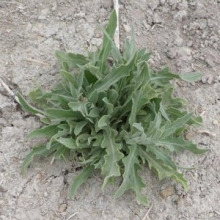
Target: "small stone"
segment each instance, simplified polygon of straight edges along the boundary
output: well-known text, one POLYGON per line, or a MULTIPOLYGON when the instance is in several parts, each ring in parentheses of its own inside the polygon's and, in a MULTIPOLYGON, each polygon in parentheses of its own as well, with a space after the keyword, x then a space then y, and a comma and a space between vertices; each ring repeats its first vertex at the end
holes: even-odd
POLYGON ((32 27, 32 24, 29 22, 28 21, 26 28, 25 27, 25 32, 27 32, 31 31, 32 27))
POLYGON ((0 187, 0 192, 4 193, 7 192, 7 189, 6 189, 1 186, 0 187))
POLYGON ((158 6, 160 3, 160 1, 159 0, 155 0, 153 1, 149 1, 149 5, 152 11, 156 11, 155 10, 158 6))
POLYGON ((40 20, 46 20, 47 16, 49 12, 49 9, 43 9, 40 14, 38 18, 40 20))
POLYGON ((213 125, 216 125, 220 124, 217 120, 214 120, 212 121, 213 125))
POLYGON ((119 3, 119 10, 122 10, 126 7, 122 4, 124 3, 119 3))
POLYGON ((186 193, 183 187, 181 186, 183 185, 177 184, 175 187, 175 191, 176 195, 181 196, 182 195, 186 195, 186 193))
POLYGON ((103 7, 106 9, 112 8, 113 5, 113 1, 111 0, 105 0, 103 3, 103 7))
POLYGON ((180 21, 184 20, 187 16, 187 11, 186 10, 182 10, 180 11, 174 15, 174 20, 176 21, 180 21))
POLYGON ((79 13, 75 15, 76 17, 83 18, 85 17, 85 13, 81 11, 79 13))
POLYGON ((187 44, 188 47, 192 47, 193 46, 193 42, 192 41, 188 41, 187 44))
POLYGON ((66 211, 67 207, 67 204, 63 203, 64 204, 61 204, 59 208, 59 212, 61 212, 61 213, 66 211))
POLYGON ((168 187, 160 191, 160 196, 164 199, 175 194, 175 190, 173 186, 168 186, 168 187))
POLYGON ((52 11, 56 11, 57 7, 57 2, 56 1, 52 3, 52 11))
POLYGON ((62 17, 62 13, 60 12, 58 12, 57 16, 60 17, 62 17))
POLYGON ((214 79, 213 75, 210 74, 207 79, 207 83, 210 84, 212 84, 214 80, 214 79))
POLYGON ((160 5, 164 5, 166 1, 167 0, 160 0, 160 5))
POLYGON ((205 59, 207 64, 211 67, 213 67, 215 65, 213 59, 210 57, 208 57, 205 59))
POLYGON ((188 8, 188 4, 186 0, 182 0, 182 2, 177 4, 177 9, 180 10, 186 10, 188 8))
POLYGON ((196 134, 196 133, 192 131, 188 131, 190 132, 187 132, 185 136, 187 140, 192 140, 192 138, 194 138, 196 134))
POLYGON ((148 30, 152 27, 148 24, 147 23, 144 19, 143 24, 143 25, 146 29, 147 30, 148 30))
POLYGON ((181 47, 179 48, 178 49, 178 55, 182 57, 190 57, 192 52, 192 50, 190 48, 186 47, 181 47))
POLYGON ((174 220, 173 216, 172 215, 168 215, 165 220, 174 220))
POLYGON ((176 57, 177 53, 175 49, 173 48, 169 49, 168 49, 166 53, 167 57, 171 59, 174 59, 176 57))
POLYGON ((175 44, 178 46, 182 46, 183 42, 183 39, 181 37, 177 36, 175 40, 175 44))
POLYGON ((0 215, 0 219, 3 220, 7 220, 9 218, 4 215, 0 215))
POLYGON ((131 27, 129 25, 123 24, 123 27, 126 32, 130 32, 131 31, 131 27))
POLYGON ((97 46, 101 46, 102 44, 102 39, 100 38, 92 38, 91 43, 93 45, 97 46))
POLYGON ((166 0, 171 7, 172 10, 176 10, 177 4, 177 0, 166 0))
POLYGON ((207 78, 207 76, 203 76, 202 79, 202 83, 204 83, 204 85, 207 81, 208 76, 207 78))
POLYGON ((3 118, 0 117, 0 126, 5 126, 7 123, 7 121, 3 118))
POLYGON ((156 13, 153 15, 153 22, 156 24, 162 23, 162 20, 160 16, 156 13))

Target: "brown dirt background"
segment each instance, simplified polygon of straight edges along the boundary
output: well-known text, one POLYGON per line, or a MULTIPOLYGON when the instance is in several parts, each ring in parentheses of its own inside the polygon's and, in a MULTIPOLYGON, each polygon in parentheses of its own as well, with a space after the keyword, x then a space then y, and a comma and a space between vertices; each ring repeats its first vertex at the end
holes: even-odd
MULTIPOLYGON (((205 155, 195 156, 187 152, 176 158, 185 167, 196 166, 195 170, 185 170, 184 172, 190 184, 190 191, 186 194, 179 185, 169 180, 159 181, 148 169, 143 174, 148 187, 144 192, 150 199, 152 207, 145 219, 158 220, 220 220, 220 74, 220 0, 141 0, 137 1, 120 0, 120 37, 122 43, 130 33, 130 25, 134 24, 137 44, 140 48, 145 47, 154 53, 150 62, 153 67, 158 68, 168 66, 177 73, 181 72, 202 71, 203 79, 199 82, 193 84, 181 83, 176 84, 178 94, 186 98, 189 102, 189 108, 198 114, 202 114, 204 119, 204 125, 189 132, 188 136, 201 146, 211 150, 205 155), (172 195, 162 199, 160 191, 172 189, 172 195)), ((143 219, 149 208, 137 204, 133 193, 128 192, 118 200, 113 200, 114 186, 110 186, 104 194, 101 190, 102 178, 98 173, 81 188, 73 201, 69 197, 69 185, 74 175, 78 172, 72 164, 62 161, 55 161, 54 165, 50 166, 50 159, 36 160, 29 170, 27 177, 21 175, 20 169, 23 158, 34 144, 25 139, 29 132, 40 125, 35 118, 22 112, 0 86, 0 220, 48 220, 59 219, 68 220, 77 219, 82 220, 89 219, 136 220, 143 219)), ((106 0, 77 0, 34 0, 4 1, 0 0, 0 77, 15 91, 19 91, 25 95, 40 84, 45 88, 50 88, 58 79, 59 66, 54 55, 54 50, 64 50, 83 53, 88 49, 93 50, 102 43, 102 34, 97 24, 105 25, 112 9, 112 0, 106 0)))

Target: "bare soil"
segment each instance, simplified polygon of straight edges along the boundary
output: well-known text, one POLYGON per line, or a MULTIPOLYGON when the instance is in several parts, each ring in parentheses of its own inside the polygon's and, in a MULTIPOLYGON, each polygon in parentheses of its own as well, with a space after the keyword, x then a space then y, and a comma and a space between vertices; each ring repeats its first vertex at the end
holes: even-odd
MULTIPOLYGON (((51 158, 35 160, 34 164, 30 167, 26 178, 21 174, 20 169, 23 158, 33 145, 26 137, 29 132, 41 125, 36 118, 23 112, 0 86, 0 220, 35 220, 76 219, 83 220, 88 219, 97 220, 101 219, 130 220, 146 219, 157 220, 220 220, 220 74, 220 0, 142 0, 136 1, 120 0, 120 38, 122 43, 131 33, 131 24, 135 27, 136 40, 137 46, 141 48, 145 47, 153 53, 150 63, 154 68, 161 68, 168 65, 176 73, 183 72, 199 71, 203 73, 203 79, 199 82, 193 84, 181 83, 176 84, 177 93, 189 101, 189 109, 204 117, 204 126, 189 131, 188 138, 192 139, 202 147, 210 149, 205 155, 196 156, 186 152, 175 159, 186 167, 192 166, 196 169, 183 171, 190 183, 190 190, 186 194, 176 182, 168 180, 160 181, 148 169, 143 173, 147 186, 144 193, 150 198, 151 206, 145 207, 137 204, 133 193, 128 192, 118 200, 113 199, 114 186, 110 186, 104 194, 101 190, 102 178, 99 173, 93 176, 78 192, 74 200, 69 199, 69 186, 74 176, 79 172, 73 164, 63 161, 56 161, 51 165, 51 158)), ((93 50, 102 44, 102 34, 97 24, 105 25, 112 9, 112 0, 107 0, 20 0, 16 1, 0 1, 0 77, 15 91, 19 91, 25 96, 40 84, 47 89, 57 82, 59 78, 59 66, 54 55, 55 50, 63 50, 84 53, 88 50, 93 50)))

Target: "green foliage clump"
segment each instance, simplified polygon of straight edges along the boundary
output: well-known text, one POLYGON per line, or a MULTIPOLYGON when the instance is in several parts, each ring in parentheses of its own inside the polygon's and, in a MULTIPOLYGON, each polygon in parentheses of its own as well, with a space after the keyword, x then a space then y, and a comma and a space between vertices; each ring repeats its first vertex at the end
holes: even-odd
POLYGON ((107 29, 103 29, 104 35, 103 46, 95 52, 90 53, 86 56, 71 53, 55 52, 62 66, 60 74, 62 79, 51 91, 47 92, 38 89, 30 93, 30 98, 37 108, 28 104, 22 96, 18 94, 20 102, 24 110, 33 114, 41 115, 41 121, 44 126, 30 133, 28 138, 39 138, 44 137, 48 139, 47 143, 36 146, 26 157, 23 164, 23 172, 27 169, 35 156, 47 156, 53 154, 55 159, 75 159, 83 168, 80 174, 74 178, 71 188, 71 196, 75 195, 78 188, 83 183, 92 175, 95 170, 100 170, 104 177, 103 188, 117 177, 123 179, 114 196, 119 197, 128 190, 133 190, 136 195, 137 201, 146 205, 148 201, 141 191, 145 184, 140 175, 140 171, 147 165, 158 175, 159 179, 171 178, 182 184, 187 191, 188 185, 183 175, 178 171, 178 167, 172 159, 173 154, 182 150, 188 150, 196 154, 204 153, 206 150, 198 149, 196 145, 184 138, 184 132, 188 126, 201 123, 201 117, 195 117, 184 109, 186 103, 183 99, 174 97, 173 93, 174 89, 170 81, 174 79, 182 79, 190 82, 201 76, 196 73, 177 75, 172 73, 166 68, 156 72, 149 68, 147 62, 151 56, 143 49, 139 50, 135 48, 134 38, 126 42, 122 54, 116 47, 113 40, 117 20, 115 11, 112 11, 107 29))

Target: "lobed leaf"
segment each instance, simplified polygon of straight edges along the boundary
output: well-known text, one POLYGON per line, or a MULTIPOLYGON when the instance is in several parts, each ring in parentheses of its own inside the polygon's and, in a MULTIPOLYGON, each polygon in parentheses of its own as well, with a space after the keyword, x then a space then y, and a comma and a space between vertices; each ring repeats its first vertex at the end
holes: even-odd
POLYGON ((79 147, 79 146, 73 138, 65 138, 59 137, 61 138, 56 138, 56 141, 64 146, 69 149, 78 149, 82 147, 79 147))
POLYGON ((178 182, 182 184, 185 190, 188 190, 188 185, 187 181, 184 177, 183 174, 179 173, 177 170, 165 163, 163 163, 160 161, 156 159, 156 157, 151 154, 147 153, 146 152, 142 150, 142 154, 148 162, 150 169, 152 169, 156 171, 160 180, 170 177, 174 179, 178 182))
POLYGON ((190 82, 194 82, 201 79, 202 78, 202 74, 198 72, 194 72, 192 73, 188 73, 180 74, 180 78, 185 81, 190 82))
POLYGON ((55 159, 59 159, 62 160, 60 159, 66 160, 67 156, 68 158, 69 153, 69 149, 64 146, 60 146, 56 151, 54 154, 55 159))
POLYGON ((62 119, 78 119, 82 118, 82 115, 77 112, 73 112, 72 110, 67 110, 55 108, 49 108, 45 110, 45 115, 51 118, 62 119))
POLYGON ((199 154, 204 153, 208 151, 207 149, 199 149, 196 144, 194 144, 190 141, 185 140, 182 138, 175 138, 169 137, 158 141, 157 145, 161 146, 165 146, 174 150, 174 148, 177 152, 179 149, 186 150, 190 151, 196 154, 199 154))
POLYGON ((152 99, 158 96, 156 92, 152 87, 148 85, 144 85, 143 87, 134 93, 132 100, 132 107, 129 119, 129 122, 131 126, 135 123, 137 114, 143 106, 146 106, 150 101, 152 99))
POLYGON ((97 126, 100 130, 101 129, 108 126, 110 122, 109 123, 110 115, 103 115, 99 120, 97 126))
POLYGON ((179 118, 173 122, 168 124, 168 122, 165 126, 165 131, 163 135, 163 137, 167 137, 175 133, 177 130, 186 125, 187 121, 192 117, 192 113, 190 113, 186 115, 180 118, 179 118))
POLYGON ((86 126, 88 122, 86 121, 81 121, 77 123, 76 124, 74 129, 74 133, 76 136, 81 133, 82 129, 86 126))
POLYGON ((104 28, 103 31, 105 34, 103 41, 103 45, 99 56, 100 62, 100 70, 103 72, 106 65, 106 62, 113 45, 112 40, 113 37, 116 29, 117 23, 117 17, 115 9, 111 14, 108 25, 105 32, 104 28))
POLYGON ((66 53, 67 52, 56 51, 56 55, 58 59, 61 63, 65 63, 64 62, 70 67, 78 67, 78 65, 84 65, 89 62, 88 61, 86 57, 80 54, 66 53))
POLYGON ((106 129, 103 135, 103 139, 101 145, 102 148, 106 149, 106 154, 104 157, 105 162, 102 168, 102 173, 105 177, 102 188, 104 189, 108 182, 110 178, 119 176, 121 175, 120 168, 118 162, 125 156, 120 151, 122 147, 122 144, 118 143, 115 142, 115 138, 117 134, 116 130, 106 129))
POLYGON ((137 145, 135 146, 136 145, 132 146, 129 146, 129 154, 123 159, 122 160, 124 167, 123 181, 118 190, 116 191, 115 196, 117 198, 124 194, 124 192, 130 189, 132 189, 136 194, 137 201, 141 203, 142 204, 147 205, 148 203, 148 201, 146 197, 142 195, 141 191, 144 186, 145 188, 145 185, 142 180, 138 173, 138 172, 141 168, 141 167, 138 160, 138 154, 137 145))
MULTIPOLYGON (((94 85, 91 90, 91 94, 93 94, 93 93, 96 89, 98 93, 105 91, 110 88, 110 86, 116 83, 121 79, 130 75, 131 68, 133 64, 132 62, 131 62, 126 65, 122 65, 113 69, 112 71, 101 80, 94 84, 94 85)), ((92 95, 88 96, 91 97, 91 96, 92 95)))
POLYGON ((51 137, 56 134, 59 130, 57 126, 58 125, 50 125, 37 129, 36 129, 29 134, 28 137, 29 138, 34 138, 47 137, 51 137))
POLYGON ((160 71, 157 74, 153 74, 151 78, 151 81, 156 81, 156 80, 158 81, 159 80, 163 82, 168 82, 173 79, 179 79, 179 76, 170 72, 169 69, 170 68, 164 68, 164 69, 160 71))

